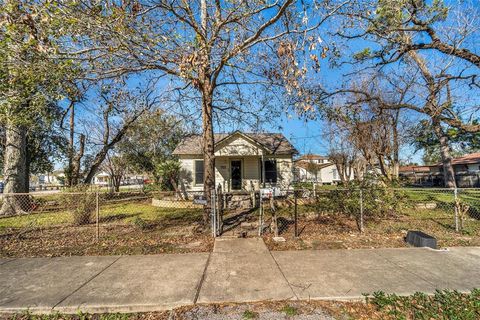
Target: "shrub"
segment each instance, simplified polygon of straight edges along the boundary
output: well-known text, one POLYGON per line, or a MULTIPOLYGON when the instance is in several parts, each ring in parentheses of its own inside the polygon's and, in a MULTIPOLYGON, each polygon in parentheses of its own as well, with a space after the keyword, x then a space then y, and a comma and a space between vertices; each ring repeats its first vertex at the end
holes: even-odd
POLYGON ((474 289, 471 293, 467 294, 456 291, 444 290, 443 291, 437 290, 433 296, 418 292, 410 296, 400 296, 393 294, 387 294, 383 292, 375 292, 371 297, 367 297, 367 303, 371 304, 379 311, 393 319, 465 319, 472 320, 480 318, 480 289, 474 289))
POLYGON ((78 187, 70 190, 62 196, 61 201, 62 205, 72 214, 73 220, 74 225, 82 225, 89 224, 93 222, 95 216, 96 204, 96 193, 88 192, 86 187, 78 187))

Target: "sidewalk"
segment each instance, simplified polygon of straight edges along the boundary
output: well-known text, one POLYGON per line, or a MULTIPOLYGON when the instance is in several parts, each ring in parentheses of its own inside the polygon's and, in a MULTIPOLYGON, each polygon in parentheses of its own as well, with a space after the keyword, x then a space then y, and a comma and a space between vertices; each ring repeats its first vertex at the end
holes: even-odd
POLYGON ((73 313, 79 310, 86 312, 136 312, 160 310, 198 303, 227 302, 247 302, 269 300, 304 299, 361 299, 363 294, 380 290, 400 294, 409 294, 419 291, 430 293, 437 289, 452 289, 467 291, 480 286, 480 248, 452 248, 446 251, 413 248, 391 249, 295 251, 269 252, 261 239, 217 239, 213 253, 193 254, 173 254, 142 256, 80 257, 0 259, 0 312, 18 312, 28 309, 33 312, 44 313, 55 311, 73 313))

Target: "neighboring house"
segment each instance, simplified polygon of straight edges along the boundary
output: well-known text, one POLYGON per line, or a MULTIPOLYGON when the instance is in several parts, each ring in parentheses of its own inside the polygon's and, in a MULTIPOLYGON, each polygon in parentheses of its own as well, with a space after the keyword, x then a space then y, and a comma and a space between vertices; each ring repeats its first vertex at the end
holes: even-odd
POLYGON ((436 166, 417 166, 412 165, 408 166, 401 166, 399 169, 399 178, 404 181, 408 182, 410 184, 416 185, 431 186, 438 185, 442 182, 438 174, 433 174, 434 168, 436 166))
MULTIPOLYGON (((293 180, 293 156, 298 152, 289 141, 280 133, 243 133, 238 130, 230 134, 223 133, 214 135, 215 143, 215 187, 221 186, 223 191, 245 191, 258 190, 263 187, 272 187, 289 188, 293 180)), ((195 135, 184 139, 176 148, 172 154, 178 156, 181 166, 181 171, 179 185, 183 190, 203 190, 204 170, 202 135, 195 135)))
POLYGON ((92 181, 92 184, 100 186, 107 186, 109 185, 110 177, 108 173, 104 171, 103 171, 96 173, 92 181))
POLYGON ((337 170, 336 166, 327 158, 329 157, 313 154, 307 154, 302 156, 295 160, 294 164, 295 168, 295 180, 299 182, 312 182, 324 184, 335 184, 340 182, 340 177, 337 170))
POLYGON ((52 185, 56 186, 59 185, 63 185, 65 181, 65 174, 63 169, 58 169, 60 170, 54 170, 53 172, 42 174, 38 174, 34 180, 35 184, 42 185, 52 185))
MULTIPOLYGON (((443 173, 443 165, 439 162, 438 164, 427 166, 406 166, 400 167, 399 174, 401 179, 402 179, 408 183, 417 185, 434 186, 444 186, 443 173)), ((455 177, 457 186, 462 187, 480 187, 480 153, 474 153, 455 158, 451 161, 455 172, 455 177)))

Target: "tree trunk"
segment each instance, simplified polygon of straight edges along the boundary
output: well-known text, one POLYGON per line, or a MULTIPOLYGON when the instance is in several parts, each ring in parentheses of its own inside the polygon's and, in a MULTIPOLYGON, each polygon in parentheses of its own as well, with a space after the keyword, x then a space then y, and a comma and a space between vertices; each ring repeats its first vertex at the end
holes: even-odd
POLYGON ((212 114, 213 113, 212 98, 212 92, 210 89, 210 84, 207 80, 203 91, 202 108, 203 136, 204 171, 204 191, 207 202, 207 204, 204 209, 203 220, 204 224, 208 225, 211 207, 211 194, 212 190, 215 186, 214 175, 215 175, 214 168, 214 140, 212 114))
POLYGON ((84 180, 84 184, 91 184, 93 179, 95 175, 98 171, 103 162, 104 161, 109 149, 104 147, 95 157, 93 162, 84 180))
POLYGON ((31 153, 28 147, 28 137, 26 134, 25 143, 25 175, 23 191, 28 193, 30 189, 30 169, 31 163, 33 159, 31 159, 32 157, 31 153))
MULTIPOLYGON (((10 121, 7 120, 6 131, 6 139, 4 159, 4 182, 5 180, 4 194, 23 193, 29 192, 25 189, 26 185, 25 179, 28 179, 26 171, 26 128, 14 124, 10 121)), ((25 212, 22 208, 22 201, 26 197, 22 196, 12 196, 4 195, 3 204, 0 210, 0 215, 9 215, 25 213, 25 212)))
POLYGON ((447 135, 444 133, 443 129, 439 120, 433 120, 432 123, 434 131, 440 143, 440 152, 442 161, 443 169, 444 183, 445 187, 450 188, 455 188, 456 186, 455 176, 454 169, 452 164, 452 160, 451 151, 447 135))
POLYGON ((122 176, 114 176, 112 182, 113 180, 113 184, 114 190, 115 192, 119 192, 120 191, 121 177, 122 176))
POLYGON ((69 165, 70 171, 70 179, 69 183, 66 184, 70 186, 74 186, 78 185, 79 181, 80 171, 80 163, 82 158, 83 158, 85 146, 85 137, 82 133, 80 136, 79 143, 79 150, 71 159, 71 161, 69 165))
POLYGON ((73 165, 74 159, 74 154, 75 150, 74 145, 75 113, 74 103, 72 102, 70 105, 69 134, 68 153, 68 165, 65 184, 70 187, 74 186, 79 182, 75 183, 74 182, 74 163, 73 165))
POLYGON ((399 155, 400 143, 399 139, 398 126, 400 114, 400 110, 399 108, 396 112, 395 117, 393 121, 392 128, 393 126, 393 156, 392 173, 393 177, 397 182, 399 178, 400 159, 399 155))

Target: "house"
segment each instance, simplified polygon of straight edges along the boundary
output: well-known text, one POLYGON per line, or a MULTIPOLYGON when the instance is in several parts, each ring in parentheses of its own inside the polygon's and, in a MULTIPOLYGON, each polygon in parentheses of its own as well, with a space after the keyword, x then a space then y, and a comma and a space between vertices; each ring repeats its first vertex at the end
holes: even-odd
POLYGON ((52 171, 54 172, 49 172, 44 174, 40 174, 36 175, 34 178, 31 178, 33 185, 45 185, 54 186, 63 185, 65 181, 65 173, 63 169, 60 169, 56 170, 52 171))
POLYGON ((406 166, 401 166, 399 169, 399 178, 403 181, 413 185, 431 186, 438 185, 442 183, 439 173, 439 171, 435 170, 435 166, 429 166, 425 165, 421 166, 411 165, 406 166), (437 171, 436 174, 433 173, 437 171))
POLYGON ((324 184, 335 184, 340 182, 340 178, 335 164, 330 161, 328 157, 320 155, 312 154, 307 154, 302 156, 295 160, 294 164, 295 170, 295 180, 298 182, 312 182, 324 184))
MULTIPOLYGON (((247 133, 236 131, 230 134, 222 133, 214 134, 215 176, 215 187, 220 186, 225 192, 258 190, 263 187, 272 187, 289 188, 293 180, 293 156, 298 152, 289 141, 280 133, 247 133)), ((177 146, 173 153, 179 158, 181 169, 179 185, 183 190, 203 190, 204 170, 204 163, 202 149, 203 143, 202 136, 195 135, 186 138, 177 146)))
MULTIPOLYGON (((444 186, 443 175, 443 163, 437 163, 437 164, 426 166, 406 166, 400 167, 399 174, 401 179, 410 184, 429 186, 444 186)), ((456 182, 457 186, 462 187, 480 187, 480 153, 473 153, 458 157, 457 157, 452 160, 452 164, 454 169, 456 182)))
POLYGON ((103 171, 99 171, 101 172, 96 173, 92 181, 92 184, 100 186, 109 186, 110 184, 110 176, 107 172, 103 171))

